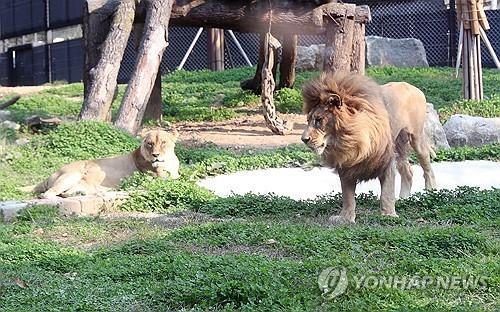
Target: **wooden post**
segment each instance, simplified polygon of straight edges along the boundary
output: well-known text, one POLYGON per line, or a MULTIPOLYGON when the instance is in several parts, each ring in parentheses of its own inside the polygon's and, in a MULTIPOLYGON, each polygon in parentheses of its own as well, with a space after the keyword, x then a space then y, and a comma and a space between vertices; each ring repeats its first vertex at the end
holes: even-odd
POLYGON ((482 28, 488 27, 488 23, 485 17, 482 7, 482 0, 457 0, 457 8, 458 16, 461 21, 461 25, 463 34, 462 53, 463 79, 462 87, 464 98, 474 100, 483 100, 483 90, 481 53, 480 44, 482 28))
POLYGON ((345 11, 345 16, 338 18, 331 18, 326 26, 326 45, 324 55, 323 69, 325 72, 332 71, 350 71, 351 67, 351 53, 353 44, 355 5, 353 4, 344 4, 346 12, 345 11))
MULTIPOLYGON (((295 69, 297 53, 297 35, 283 35, 282 52, 281 60, 280 65, 280 72, 279 89, 284 88, 292 88, 294 84, 295 80, 295 69)), ((275 76, 276 70, 274 67, 273 73, 275 76)))
POLYGON ((209 69, 216 71, 224 71, 224 29, 209 28, 208 31, 209 36, 208 43, 208 57, 209 69))
MULTIPOLYGON (((125 0, 118 2, 115 9, 108 27, 103 27, 106 23, 98 18, 103 15, 97 14, 90 15, 92 12, 87 11, 84 24, 85 64, 86 68, 84 78, 84 103, 79 115, 79 119, 107 120, 117 84, 117 78, 120 65, 128 40, 131 31, 135 13, 135 0, 125 0), (103 33, 108 33, 103 43, 99 44, 99 37, 103 37, 103 33)), ((108 10, 111 3, 107 3, 100 9, 105 11, 108 10)))
POLYGON ((351 62, 350 67, 350 71, 364 75, 365 73, 365 57, 366 59, 365 52, 365 24, 356 22, 354 26, 353 40, 351 62))
POLYGON ((170 16, 174 0, 146 0, 147 14, 145 25, 145 29, 132 76, 130 80, 115 122, 116 126, 129 132, 135 134, 140 126, 149 98, 156 80, 163 54, 168 44, 168 28, 170 16))

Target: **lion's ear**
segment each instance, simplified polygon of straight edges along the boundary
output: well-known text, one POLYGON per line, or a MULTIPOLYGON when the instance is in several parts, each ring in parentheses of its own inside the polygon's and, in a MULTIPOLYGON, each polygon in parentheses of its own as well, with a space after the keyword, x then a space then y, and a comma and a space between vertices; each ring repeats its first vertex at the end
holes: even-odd
POLYGON ((137 134, 140 138, 145 138, 146 136, 150 131, 150 129, 146 128, 144 128, 140 130, 137 134))
POLYGON ((176 140, 177 142, 178 136, 179 138, 179 133, 177 129, 176 128, 172 128, 171 132, 175 142, 176 140))
POLYGON ((327 105, 331 107, 338 108, 342 106, 342 102, 341 97, 337 94, 333 93, 331 94, 330 94, 326 102, 326 106, 327 105))

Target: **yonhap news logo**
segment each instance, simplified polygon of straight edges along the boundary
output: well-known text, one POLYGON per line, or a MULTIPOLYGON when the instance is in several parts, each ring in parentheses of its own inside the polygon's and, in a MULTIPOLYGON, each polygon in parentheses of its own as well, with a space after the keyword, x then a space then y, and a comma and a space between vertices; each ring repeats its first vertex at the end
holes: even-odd
POLYGON ((452 276, 417 276, 385 275, 387 276, 377 275, 354 275, 347 277, 347 268, 334 268, 330 267, 323 270, 318 277, 318 285, 325 299, 330 300, 340 296, 345 293, 349 285, 355 290, 364 289, 376 289, 380 288, 405 290, 434 288, 439 289, 460 289, 467 290, 487 288, 487 277, 467 275, 460 276, 456 275, 452 276))

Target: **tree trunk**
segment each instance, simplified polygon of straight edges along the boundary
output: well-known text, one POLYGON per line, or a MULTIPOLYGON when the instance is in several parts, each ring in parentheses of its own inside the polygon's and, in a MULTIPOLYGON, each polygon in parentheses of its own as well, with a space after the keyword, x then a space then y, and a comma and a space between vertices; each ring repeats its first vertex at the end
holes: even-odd
POLYGON ((292 88, 294 84, 295 80, 295 68, 297 53, 297 35, 284 35, 283 38, 282 53, 280 65, 280 80, 279 84, 278 89, 285 88, 292 88))
POLYGON ((208 31, 208 43, 207 41, 208 47, 208 68, 213 71, 224 71, 224 29, 210 28, 208 31))
MULTIPOLYGON (((160 121, 162 116, 163 110, 163 102, 161 94, 161 67, 157 74, 154 85, 145 110, 143 119, 144 121, 151 120, 156 121, 160 121)), ((144 24, 140 23, 135 23, 132 33, 136 50, 139 50, 140 46, 142 33, 144 32, 144 24)))
POLYGON ((326 27, 327 28, 326 37, 326 45, 324 55, 323 69, 325 72, 330 71, 334 72, 337 71, 350 71, 351 65, 351 53, 353 45, 354 22, 354 18, 348 18, 348 16, 354 16, 355 8, 355 4, 344 4, 346 13, 345 17, 330 20, 326 27))
POLYGON ((101 14, 87 15, 87 21, 84 25, 85 49, 87 51, 85 64, 89 66, 86 71, 85 81, 84 103, 78 118, 81 119, 106 120, 113 100, 113 96, 117 83, 117 78, 119 69, 132 27, 135 13, 135 0, 123 0, 117 5, 111 20, 109 27, 103 27, 104 23, 99 17, 104 16, 101 14), (101 45, 95 43, 99 41, 101 31, 108 31, 107 37, 101 45))
MULTIPOLYGON (((254 77, 250 79, 246 80, 240 82, 240 87, 244 90, 248 90, 252 91, 255 95, 261 95, 262 74, 262 70, 265 57, 266 46, 265 39, 266 34, 261 32, 259 39, 259 57, 256 71, 254 77)), ((272 71, 273 77, 276 77, 277 67, 278 61, 278 57, 277 53, 273 53, 273 66, 272 71)))
POLYGON ((161 71, 159 70, 156 76, 155 82, 151 93, 145 110, 143 119, 144 121, 151 120, 156 121, 160 121, 162 116, 163 110, 163 102, 161 94, 161 71))
POLYGON ((168 45, 168 26, 171 12, 174 0, 146 0, 147 14, 144 33, 140 48, 138 52, 137 61, 126 91, 115 122, 116 126, 129 132, 135 134, 140 126, 146 107, 147 103, 156 79, 163 53, 168 45))

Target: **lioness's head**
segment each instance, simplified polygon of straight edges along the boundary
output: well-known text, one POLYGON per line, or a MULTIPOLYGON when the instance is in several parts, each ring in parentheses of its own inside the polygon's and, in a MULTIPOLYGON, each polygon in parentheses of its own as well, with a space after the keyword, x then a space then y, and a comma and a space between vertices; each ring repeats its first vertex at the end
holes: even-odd
POLYGON ((174 152, 174 148, 178 137, 178 132, 174 129, 171 133, 164 130, 158 129, 153 129, 155 130, 150 130, 143 133, 142 134, 143 139, 140 150, 142 155, 146 161, 151 162, 153 167, 157 167, 161 165, 161 163, 165 162, 170 155, 174 152))

